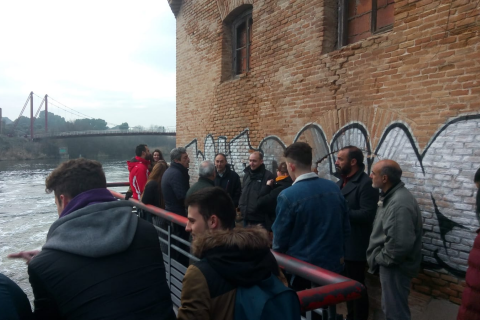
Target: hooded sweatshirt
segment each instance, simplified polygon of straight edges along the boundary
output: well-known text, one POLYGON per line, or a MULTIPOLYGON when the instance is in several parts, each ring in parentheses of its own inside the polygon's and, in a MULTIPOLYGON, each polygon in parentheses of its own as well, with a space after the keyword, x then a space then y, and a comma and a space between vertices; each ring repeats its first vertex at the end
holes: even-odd
POLYGON ((286 284, 285 279, 281 273, 274 257, 269 248, 269 242, 266 230, 258 226, 247 228, 236 228, 232 230, 221 230, 209 232, 198 238, 192 244, 192 253, 202 259, 188 268, 183 280, 183 284, 181 300, 181 305, 178 311, 178 319, 233 319, 236 293, 236 287, 249 287, 255 285, 269 277, 273 274, 277 276, 286 284))
POLYGON ((165 276, 165 268, 156 230, 151 224, 139 219, 132 211, 131 205, 126 201, 110 201, 104 191, 97 189, 88 191, 90 198, 84 193, 72 199, 63 212, 63 216, 53 223, 48 232, 46 242, 41 251, 29 264, 28 271, 35 298, 35 318, 43 319, 175 319, 171 299, 165 276), (106 197, 102 202, 96 203, 101 197, 106 197))

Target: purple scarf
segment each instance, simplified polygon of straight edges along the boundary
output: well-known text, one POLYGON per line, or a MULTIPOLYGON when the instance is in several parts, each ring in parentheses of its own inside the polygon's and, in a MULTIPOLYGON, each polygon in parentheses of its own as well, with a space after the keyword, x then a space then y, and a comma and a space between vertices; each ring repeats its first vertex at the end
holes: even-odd
POLYGON ((92 189, 79 194, 72 199, 67 205, 61 213, 60 218, 65 216, 75 211, 83 208, 89 205, 113 201, 116 201, 116 198, 105 188, 99 188, 97 189, 92 189))

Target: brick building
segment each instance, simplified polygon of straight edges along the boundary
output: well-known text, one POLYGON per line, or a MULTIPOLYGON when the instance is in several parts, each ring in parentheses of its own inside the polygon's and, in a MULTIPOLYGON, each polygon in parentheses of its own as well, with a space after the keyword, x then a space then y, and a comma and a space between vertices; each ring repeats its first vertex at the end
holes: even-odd
POLYGON ((191 173, 196 173, 199 160, 213 159, 215 152, 225 152, 240 175, 251 151, 261 149, 265 154, 267 168, 279 162, 285 146, 296 141, 307 141, 314 149, 320 175, 332 179, 334 156, 329 154, 350 143, 361 148, 370 156, 368 171, 376 159, 389 158, 398 161, 404 170, 403 180, 418 199, 424 218, 423 272, 413 281, 415 290, 457 303, 461 301, 468 255, 479 224, 474 209, 475 186, 471 180, 480 164, 480 54, 479 50, 480 9, 478 0, 401 0, 168 0, 177 22, 177 144, 187 147, 192 160, 191 173))

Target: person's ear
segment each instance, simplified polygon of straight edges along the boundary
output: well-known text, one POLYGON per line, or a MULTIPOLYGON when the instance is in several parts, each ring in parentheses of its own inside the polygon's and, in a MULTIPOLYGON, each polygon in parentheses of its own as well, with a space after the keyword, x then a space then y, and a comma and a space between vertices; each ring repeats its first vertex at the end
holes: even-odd
POLYGON ((209 219, 208 224, 209 229, 215 229, 219 227, 219 219, 216 215, 212 215, 209 219))
POLYGON ((357 159, 351 159, 350 164, 352 165, 350 166, 355 166, 357 163, 357 159))

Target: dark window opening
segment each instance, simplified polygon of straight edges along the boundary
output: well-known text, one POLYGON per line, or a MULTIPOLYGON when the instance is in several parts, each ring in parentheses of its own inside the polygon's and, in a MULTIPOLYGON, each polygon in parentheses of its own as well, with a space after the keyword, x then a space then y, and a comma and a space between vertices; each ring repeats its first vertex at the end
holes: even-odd
POLYGON ((390 30, 393 26, 394 20, 394 0, 339 0, 339 14, 338 41, 339 47, 357 42, 367 38, 374 34, 390 30))
POLYGON ((252 39, 252 27, 253 23, 251 10, 245 12, 236 19, 232 24, 233 28, 233 47, 233 74, 236 75, 242 74, 248 72, 250 68, 251 47, 252 39))

